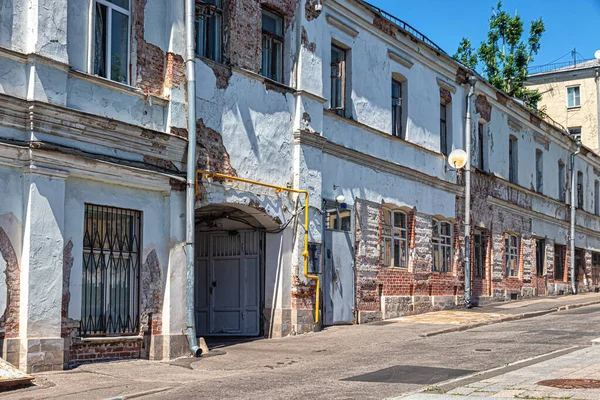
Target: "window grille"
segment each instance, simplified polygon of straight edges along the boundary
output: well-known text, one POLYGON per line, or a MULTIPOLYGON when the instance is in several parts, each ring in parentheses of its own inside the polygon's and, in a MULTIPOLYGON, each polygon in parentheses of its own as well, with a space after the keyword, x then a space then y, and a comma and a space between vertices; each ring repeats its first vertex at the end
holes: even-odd
POLYGON ((447 222, 441 221, 433 220, 432 236, 433 258, 433 272, 447 272, 451 269, 452 239, 452 225, 447 222))
POLYGON ((83 258, 82 316, 80 326, 81 336, 100 335, 116 335, 137 334, 139 330, 140 270, 140 246, 141 212, 113 207, 85 204, 83 258))
POLYGON ((217 62, 222 62, 222 47, 223 27, 222 29, 223 13, 222 0, 202 0, 196 3, 196 55, 208 58, 217 62))

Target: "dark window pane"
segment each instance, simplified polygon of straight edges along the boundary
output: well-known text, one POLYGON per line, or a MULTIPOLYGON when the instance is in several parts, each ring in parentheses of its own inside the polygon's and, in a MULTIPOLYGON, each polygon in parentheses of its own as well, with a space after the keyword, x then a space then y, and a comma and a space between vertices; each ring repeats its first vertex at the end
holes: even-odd
POLYGON ((112 16, 111 55, 111 79, 118 82, 127 83, 127 72, 128 66, 127 62, 128 58, 128 17, 120 12, 113 11, 112 16))
POLYGON ((107 7, 96 2, 94 29, 94 74, 103 77, 107 77, 106 64, 106 58, 107 44, 106 40, 107 34, 107 7))
POLYGON ((113 4, 114 4, 127 10, 129 10, 129 0, 107 0, 110 2, 113 4))

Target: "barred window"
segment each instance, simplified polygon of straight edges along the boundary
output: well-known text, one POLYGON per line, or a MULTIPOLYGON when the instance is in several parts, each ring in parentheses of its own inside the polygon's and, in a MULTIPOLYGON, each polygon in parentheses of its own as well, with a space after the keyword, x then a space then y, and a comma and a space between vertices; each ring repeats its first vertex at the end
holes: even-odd
POLYGON ((137 334, 139 329, 140 271, 140 244, 141 212, 113 207, 85 204, 83 258, 82 316, 80 326, 81 336, 137 334))
POLYGON ((196 55, 208 58, 217 62, 222 62, 222 31, 223 11, 222 0, 200 0, 196 5, 196 55))
POLYGON ((507 235, 505 238, 505 273, 507 277, 515 277, 518 275, 519 261, 519 238, 515 235, 507 235))
POLYGON ((383 211, 382 234, 382 265, 389 267, 395 267, 406 268, 408 265, 408 251, 407 228, 407 217, 405 213, 400 211, 393 211, 384 207, 383 211))
POLYGON ((449 222, 434 220, 432 226, 432 239, 433 261, 433 272, 448 272, 451 267, 452 241, 452 227, 449 222))

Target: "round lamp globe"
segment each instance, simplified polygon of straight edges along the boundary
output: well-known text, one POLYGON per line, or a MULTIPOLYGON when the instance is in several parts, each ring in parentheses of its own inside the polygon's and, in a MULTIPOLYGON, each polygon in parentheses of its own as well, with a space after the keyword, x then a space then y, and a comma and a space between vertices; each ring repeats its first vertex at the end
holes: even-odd
POLYGON ((467 154, 464 150, 460 149, 455 149, 449 154, 448 158, 448 162, 452 168, 456 169, 460 169, 464 167, 466 165, 467 161, 467 154))

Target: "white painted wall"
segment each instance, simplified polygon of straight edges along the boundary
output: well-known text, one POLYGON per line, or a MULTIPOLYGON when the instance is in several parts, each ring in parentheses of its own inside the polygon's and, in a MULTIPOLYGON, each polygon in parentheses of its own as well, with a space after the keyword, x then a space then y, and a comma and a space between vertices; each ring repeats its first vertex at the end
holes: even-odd
POLYGON ((68 211, 65 215, 65 227, 64 231, 65 243, 69 240, 73 240, 73 248, 72 253, 74 260, 71 275, 69 318, 77 319, 81 318, 83 244, 85 203, 131 209, 142 212, 142 222, 141 263, 143 264, 151 251, 155 249, 164 277, 167 270, 168 260, 171 243, 168 215, 165 211, 165 199, 163 193, 120 186, 76 178, 67 178, 65 192, 65 207, 68 211))

